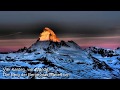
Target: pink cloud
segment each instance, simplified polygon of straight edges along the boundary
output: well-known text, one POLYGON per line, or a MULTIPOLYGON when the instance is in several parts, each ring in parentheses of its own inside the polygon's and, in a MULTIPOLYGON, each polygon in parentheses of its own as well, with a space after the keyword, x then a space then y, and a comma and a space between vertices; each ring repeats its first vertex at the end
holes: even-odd
MULTIPOLYGON (((73 37, 67 38, 60 38, 60 40, 68 41, 71 40, 75 41, 77 44, 84 48, 86 47, 93 46, 101 47, 105 48, 109 48, 114 49, 120 46, 120 37, 118 36, 113 36, 111 37, 85 37, 77 38, 73 37)), ((0 40, 0 51, 15 51, 21 48, 25 47, 29 47, 34 43, 35 43, 37 39, 13 39, 9 40, 0 40)))
POLYGON ((0 51, 2 52, 6 51, 4 52, 9 51, 15 51, 21 48, 25 47, 29 47, 37 40, 35 39, 14 39, 12 40, 0 40, 0 51))

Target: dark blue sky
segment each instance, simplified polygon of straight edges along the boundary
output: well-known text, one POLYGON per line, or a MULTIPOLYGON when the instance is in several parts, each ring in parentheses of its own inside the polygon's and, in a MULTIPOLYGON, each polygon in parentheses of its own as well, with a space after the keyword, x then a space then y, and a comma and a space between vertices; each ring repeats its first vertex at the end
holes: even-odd
POLYGON ((120 21, 120 11, 0 11, 0 24, 4 24, 7 25, 5 24, 12 25, 17 24, 19 25, 24 24, 22 25, 29 24, 39 23, 48 22, 57 22, 62 24, 63 23, 67 24, 68 25, 72 24, 77 25, 85 24, 86 26, 86 24, 91 25, 106 26, 110 27, 109 26, 119 25, 120 21))
MULTIPOLYGON (((41 28, 42 29, 46 26, 47 26, 53 29, 58 35, 59 36, 63 37, 66 36, 66 37, 73 36, 89 37, 96 36, 103 36, 118 35, 120 34, 120 30, 118 30, 120 26, 120 11, 0 11, 0 36, 5 35, 13 34, 15 33, 22 32, 22 36, 25 37, 29 37, 33 38, 41 32, 41 28), (25 36, 24 35, 25 33, 25 36)), ((5 38, 7 38, 6 36, 5 38)), ((12 36, 11 37, 12 39, 12 36)))

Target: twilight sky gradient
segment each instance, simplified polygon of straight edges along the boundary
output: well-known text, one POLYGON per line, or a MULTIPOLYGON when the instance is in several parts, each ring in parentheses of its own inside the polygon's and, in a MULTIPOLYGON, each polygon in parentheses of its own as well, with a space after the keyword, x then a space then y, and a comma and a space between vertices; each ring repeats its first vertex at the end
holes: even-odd
POLYGON ((82 47, 96 46, 105 48, 109 48, 114 49, 120 46, 120 11, 0 11, 0 51, 6 51, 17 50, 25 46, 28 47, 35 42, 39 35, 42 31, 44 27, 48 27, 52 29, 56 34, 58 38, 65 41, 72 40, 79 44, 82 47))

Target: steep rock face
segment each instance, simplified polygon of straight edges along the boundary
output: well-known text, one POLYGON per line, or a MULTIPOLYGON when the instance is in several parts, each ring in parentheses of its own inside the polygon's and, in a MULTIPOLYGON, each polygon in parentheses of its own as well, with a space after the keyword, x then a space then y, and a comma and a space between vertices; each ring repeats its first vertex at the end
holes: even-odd
POLYGON ((41 34, 40 32, 39 41, 47 41, 60 42, 59 37, 58 39, 56 35, 50 28, 46 27, 44 28, 42 33, 41 34))
POLYGON ((27 49, 34 51, 32 50, 38 50, 38 51, 42 49, 42 50, 44 49, 55 50, 64 49, 67 50, 65 49, 72 50, 82 50, 80 46, 73 41, 70 41, 66 42, 62 40, 60 42, 48 41, 49 40, 45 41, 40 41, 38 40, 27 49))
POLYGON ((40 35, 37 41, 28 48, 30 50, 37 49, 35 50, 44 49, 51 49, 56 50, 60 48, 67 49, 72 49, 77 50, 75 49, 80 49, 82 48, 73 41, 70 41, 66 42, 62 40, 59 40, 55 34, 52 30, 46 27, 44 28, 42 33, 40 33, 40 35))

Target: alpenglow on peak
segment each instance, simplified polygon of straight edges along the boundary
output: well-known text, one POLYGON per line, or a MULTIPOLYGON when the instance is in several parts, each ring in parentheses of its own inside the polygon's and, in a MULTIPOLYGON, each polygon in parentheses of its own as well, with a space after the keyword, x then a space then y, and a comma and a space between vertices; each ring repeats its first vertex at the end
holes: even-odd
POLYGON ((40 33, 39 40, 40 41, 47 41, 60 42, 59 38, 57 38, 56 34, 52 31, 54 30, 49 29, 51 28, 46 27, 44 28, 42 33, 40 33))

